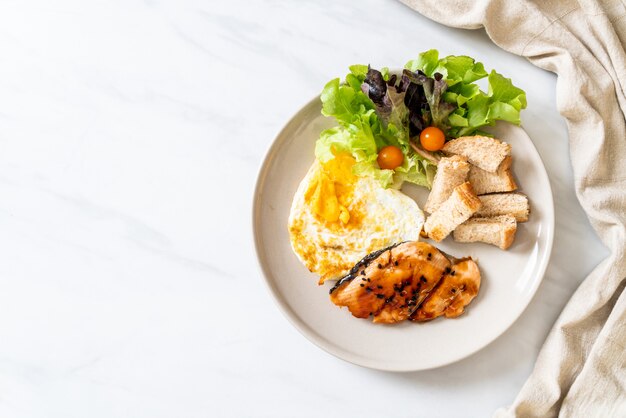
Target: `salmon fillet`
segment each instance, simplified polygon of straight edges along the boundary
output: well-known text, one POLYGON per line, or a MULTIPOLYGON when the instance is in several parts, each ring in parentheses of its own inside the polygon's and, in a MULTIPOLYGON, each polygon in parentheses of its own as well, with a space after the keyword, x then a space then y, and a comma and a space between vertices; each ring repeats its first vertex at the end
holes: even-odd
POLYGON ((451 318, 457 317, 463 313, 465 308, 476 296, 480 288, 481 279, 480 272, 476 263, 470 259, 464 259, 453 265, 445 274, 437 286, 419 308, 411 315, 410 319, 419 322, 431 320, 440 316, 451 318))
POLYGON ((356 264, 346 276, 340 279, 330 291, 331 302, 339 306, 346 306, 355 317, 362 318, 373 317, 374 323, 393 323, 405 320, 418 308, 440 281, 451 265, 447 257, 432 245, 422 242, 404 242, 373 253, 356 264))

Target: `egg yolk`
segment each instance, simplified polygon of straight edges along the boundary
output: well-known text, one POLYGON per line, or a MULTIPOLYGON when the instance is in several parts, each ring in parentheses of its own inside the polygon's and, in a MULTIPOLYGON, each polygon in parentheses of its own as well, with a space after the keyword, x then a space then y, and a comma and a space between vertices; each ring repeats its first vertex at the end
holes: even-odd
POLYGON ((348 153, 338 153, 334 158, 322 164, 305 197, 314 213, 323 219, 328 222, 335 222, 339 221, 343 224, 347 224, 350 220, 350 214, 347 208, 349 205, 352 197, 353 185, 356 180, 356 176, 351 172, 355 162, 354 158, 348 153))

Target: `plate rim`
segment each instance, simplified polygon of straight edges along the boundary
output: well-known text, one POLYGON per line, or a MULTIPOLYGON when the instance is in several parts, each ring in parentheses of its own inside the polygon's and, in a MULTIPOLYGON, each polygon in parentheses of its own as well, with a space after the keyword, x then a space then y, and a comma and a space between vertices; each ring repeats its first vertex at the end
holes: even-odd
POLYGON ((554 198, 549 176, 542 158, 531 137, 521 125, 513 125, 519 127, 525 133, 541 164, 541 170, 547 179, 547 191, 549 195, 548 205, 550 209, 547 221, 547 236, 545 257, 539 260, 541 264, 538 270, 539 279, 533 284, 525 305, 516 312, 513 320, 492 339, 461 355, 432 365, 428 367, 408 368, 386 367, 380 364, 369 361, 344 350, 328 341, 312 330, 308 324, 301 320, 279 295, 275 285, 268 280, 271 275, 261 258, 260 233, 257 225, 260 212, 260 188, 267 174, 270 158, 285 140, 280 140, 287 128, 294 122, 294 118, 305 109, 321 99, 317 95, 298 108, 282 126, 266 150, 258 167, 253 194, 251 218, 255 254, 257 271, 261 273, 265 287, 283 315, 293 327, 309 341, 329 354, 344 361, 366 368, 383 371, 404 373, 436 369, 455 363, 471 356, 482 350, 500 338, 516 323, 529 306, 543 280, 552 255, 555 225, 555 217, 554 198))

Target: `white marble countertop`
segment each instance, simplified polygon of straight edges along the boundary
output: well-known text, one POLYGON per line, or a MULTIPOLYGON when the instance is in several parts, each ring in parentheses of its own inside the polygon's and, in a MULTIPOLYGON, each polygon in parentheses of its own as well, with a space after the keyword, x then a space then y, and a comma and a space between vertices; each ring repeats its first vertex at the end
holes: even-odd
POLYGON ((20 417, 366 417, 484 417, 512 400, 530 372, 548 329, 580 281, 605 254, 574 195, 565 124, 555 109, 555 77, 493 46, 483 31, 450 30, 423 18, 395 1, 245 1, 155 0, 133 1, 32 0, 0 2, 0 417, 20 417), (557 223, 553 255, 544 280, 528 309, 502 337, 475 355, 447 367, 419 373, 397 374, 368 370, 332 357, 304 339, 275 308, 256 267, 250 224, 252 195, 257 169, 274 136, 293 113, 317 93, 328 79, 342 75, 352 63, 398 66, 432 46, 447 54, 469 54, 511 77, 527 91, 529 104, 522 121, 541 154, 553 184, 557 223))

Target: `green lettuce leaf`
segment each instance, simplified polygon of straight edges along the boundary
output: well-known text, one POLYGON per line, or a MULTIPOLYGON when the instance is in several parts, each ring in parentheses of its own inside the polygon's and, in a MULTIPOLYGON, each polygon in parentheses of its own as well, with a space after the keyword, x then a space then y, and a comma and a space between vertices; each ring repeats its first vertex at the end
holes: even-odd
POLYGON ((343 81, 338 78, 328 82, 321 93, 322 114, 335 119, 339 126, 322 132, 316 144, 315 152, 318 159, 325 161, 334 158, 335 152, 349 152, 357 161, 354 168, 355 174, 371 176, 379 181, 385 187, 398 187, 404 181, 430 187, 436 168, 431 162, 413 151, 410 141, 417 136, 425 127, 435 125, 443 130, 449 138, 482 133, 482 127, 494 125, 497 120, 520 124, 520 111, 527 106, 525 92, 512 84, 511 80, 494 71, 488 73, 482 64, 467 56, 449 56, 440 58, 437 50, 432 49, 419 54, 416 59, 408 62, 402 74, 390 74, 386 67, 378 71, 366 65, 353 65, 343 81), (404 154, 404 163, 395 170, 381 170, 377 163, 377 152, 386 145, 398 146, 404 154), (487 77, 488 92, 482 91, 476 82, 487 77))
POLYGON ((432 77, 437 73, 441 73, 449 87, 442 96, 444 101, 456 105, 457 109, 446 117, 451 129, 446 133, 451 137, 457 137, 480 132, 482 127, 494 125, 497 120, 501 120, 520 125, 520 112, 527 105, 525 92, 512 84, 511 80, 494 71, 487 73, 483 64, 467 56, 450 56, 440 59, 437 50, 429 50, 419 55, 417 59, 408 62, 405 67, 413 72, 421 71, 427 76, 432 77), (486 77, 489 85, 487 93, 483 92, 475 82, 486 77))
POLYGON ((527 104, 525 92, 512 84, 511 80, 494 71, 489 74, 488 80, 489 84, 488 94, 490 101, 489 118, 492 120, 505 120, 519 125, 520 121, 519 114, 521 110, 525 108, 527 104))
POLYGON ((383 187, 398 187, 405 181, 429 187, 432 183, 435 166, 412 151, 409 140, 408 115, 407 107, 403 105, 404 91, 386 85, 390 78, 388 70, 384 68, 380 72, 363 65, 352 65, 343 83, 337 78, 327 83, 320 96, 322 103, 322 115, 335 118, 339 126, 322 132, 316 144, 315 151, 316 157, 323 162, 333 159, 336 152, 350 152, 357 162, 353 168, 354 173, 361 176, 366 175, 377 179, 383 187), (388 145, 394 145, 401 149, 405 157, 403 165, 394 170, 381 170, 377 163, 378 150, 388 145))
POLYGON ((439 52, 434 49, 419 54, 417 59, 409 61, 404 67, 412 72, 420 70, 429 77, 433 76, 439 66, 439 52))
POLYGON ((405 160, 402 166, 399 167, 395 170, 396 174, 394 187, 399 188, 404 181, 430 188, 436 172, 436 166, 432 164, 427 160, 415 153, 411 153, 405 160))

